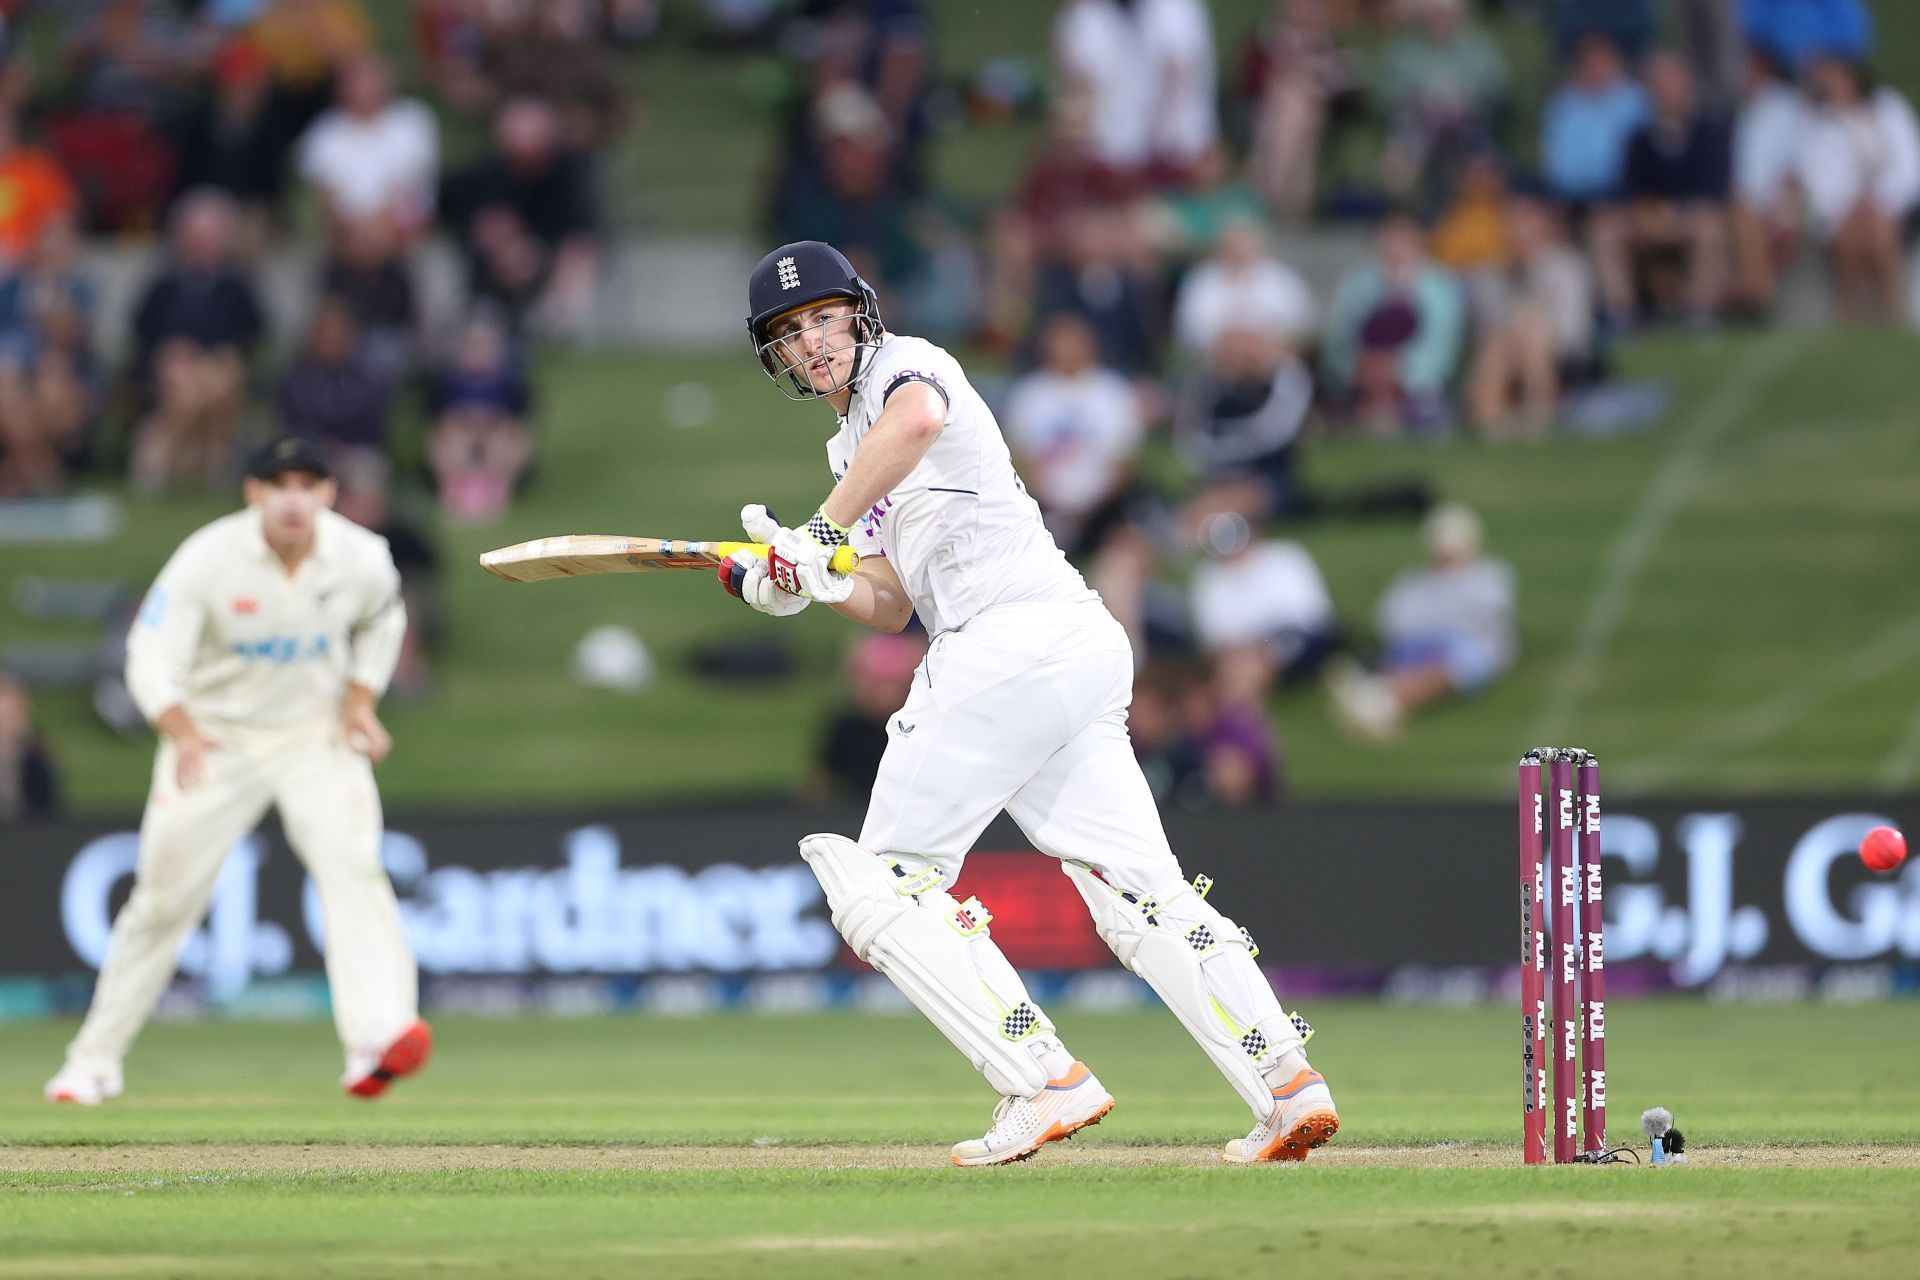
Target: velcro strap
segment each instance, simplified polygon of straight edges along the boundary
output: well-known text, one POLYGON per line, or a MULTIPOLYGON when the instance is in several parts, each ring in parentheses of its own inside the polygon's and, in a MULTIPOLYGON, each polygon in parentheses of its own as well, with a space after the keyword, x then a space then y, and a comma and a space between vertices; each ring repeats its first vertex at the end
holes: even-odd
POLYGON ((1194 889, 1200 898, 1205 899, 1214 883, 1213 879, 1204 873, 1199 873, 1194 876, 1192 883, 1194 889))
POLYGON ((937 867, 929 866, 916 873, 910 874, 895 861, 889 859, 889 865, 897 878, 894 891, 901 896, 911 898, 938 888, 943 879, 943 874, 937 867))

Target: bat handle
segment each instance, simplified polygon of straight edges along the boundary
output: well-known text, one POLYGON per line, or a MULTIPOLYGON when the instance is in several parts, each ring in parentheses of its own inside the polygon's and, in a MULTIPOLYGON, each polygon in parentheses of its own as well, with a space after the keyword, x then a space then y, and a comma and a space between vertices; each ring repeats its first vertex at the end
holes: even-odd
MULTIPOLYGON (((835 549, 829 561, 829 568, 836 573, 852 573, 857 567, 861 558, 858 552, 849 546, 843 545, 835 549)), ((764 559, 770 550, 769 544, 751 543, 746 546, 755 554, 764 559)))

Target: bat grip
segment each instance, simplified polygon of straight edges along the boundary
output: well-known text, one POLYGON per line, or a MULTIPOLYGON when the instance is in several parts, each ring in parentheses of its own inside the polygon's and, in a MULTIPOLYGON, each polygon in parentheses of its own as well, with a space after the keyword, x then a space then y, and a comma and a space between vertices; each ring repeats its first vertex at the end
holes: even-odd
MULTIPOLYGON (((829 568, 836 573, 852 573, 857 567, 862 557, 850 546, 842 545, 834 550, 829 561, 829 568)), ((770 545, 761 543, 752 543, 747 546, 754 554, 764 559, 770 550, 770 545)))

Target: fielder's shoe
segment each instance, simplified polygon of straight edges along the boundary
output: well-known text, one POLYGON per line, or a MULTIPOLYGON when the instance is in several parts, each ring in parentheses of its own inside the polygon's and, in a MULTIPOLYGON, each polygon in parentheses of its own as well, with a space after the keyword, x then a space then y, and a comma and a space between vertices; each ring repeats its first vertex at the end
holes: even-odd
POLYGON ((1246 1138, 1228 1141, 1222 1157, 1230 1163, 1250 1163, 1260 1161, 1303 1161, 1310 1150, 1322 1146, 1336 1134, 1340 1124, 1329 1089, 1320 1073, 1306 1067, 1284 1085, 1273 1089, 1274 1110, 1267 1120, 1255 1126, 1246 1138))
POLYGON ((379 1055, 362 1054, 352 1055, 341 1085, 353 1096, 369 1099, 380 1097, 393 1080, 416 1073, 424 1067, 432 1051, 431 1029, 425 1021, 416 1020, 379 1055))
POLYGON ((122 1072, 117 1068, 103 1071, 78 1068, 67 1064, 45 1086, 43 1092, 45 1098, 50 1101, 88 1106, 96 1106, 106 1100, 119 1096, 123 1090, 122 1072))
POLYGON ((1010 1163, 1028 1159, 1045 1143, 1071 1137, 1077 1131, 1099 1122, 1116 1104, 1085 1065, 1076 1061, 1065 1075, 1048 1083, 1041 1093, 1031 1100, 1015 1096, 1004 1097, 995 1109, 993 1127, 980 1139, 961 1142, 952 1147, 952 1164, 964 1167, 1010 1163))

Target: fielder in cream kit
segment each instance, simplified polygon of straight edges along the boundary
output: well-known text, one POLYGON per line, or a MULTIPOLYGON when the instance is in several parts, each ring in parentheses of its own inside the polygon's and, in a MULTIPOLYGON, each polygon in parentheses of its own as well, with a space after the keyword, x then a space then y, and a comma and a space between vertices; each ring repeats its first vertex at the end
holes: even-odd
POLYGON ((393 1079, 420 1070, 431 1050, 431 1032, 417 1014, 417 973, 380 855, 382 814, 371 768, 391 747, 374 709, 397 660, 405 625, 397 572, 385 541, 330 510, 334 489, 325 461, 311 444, 289 438, 265 446, 248 463, 247 508, 197 530, 174 552, 151 587, 129 637, 127 677, 131 694, 160 735, 131 896, 117 916, 88 1015, 45 1093, 50 1100, 95 1105, 122 1092, 122 1060, 176 967, 182 941, 204 914, 227 852, 274 807, 324 906, 326 968, 337 1029, 347 1055, 342 1085, 355 1097, 377 1097, 393 1079))
POLYGON ((1208 877, 1186 878, 1170 847, 1126 733, 1134 662, 1127 635, 1054 544, 1014 469, 997 423, 952 356, 925 340, 885 332, 873 292, 832 246, 802 241, 769 253, 749 279, 749 332, 765 372, 791 399, 826 399, 840 419, 827 451, 836 486, 802 527, 782 528, 761 505, 742 510, 748 537, 772 545, 766 560, 742 552, 720 570, 723 586, 761 612, 785 617, 818 602, 877 630, 900 631, 916 612, 933 639, 905 704, 889 722, 889 740, 859 838, 823 833, 803 839, 799 850, 824 887, 833 923, 856 953, 895 983, 1002 1095, 986 1134, 953 1147, 956 1165, 1011 1163, 1106 1116, 1115 1099, 1070 1051, 991 938, 987 908, 946 893, 971 845, 1002 808, 1066 871, 1119 960, 1155 990, 1251 1109, 1252 1131, 1224 1144, 1225 1160, 1302 1160, 1339 1128, 1330 1090, 1302 1052, 1307 1024, 1284 1011, 1256 962, 1252 937, 1210 904, 1208 877), (865 557, 853 574, 833 574, 827 559, 845 542, 865 557))

